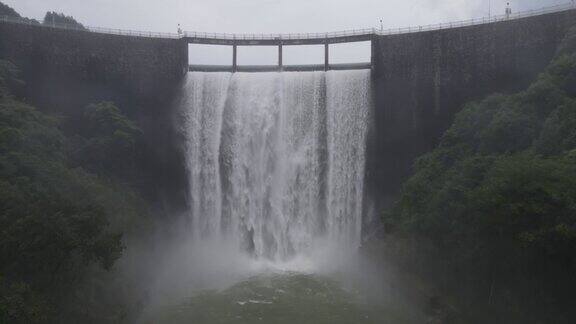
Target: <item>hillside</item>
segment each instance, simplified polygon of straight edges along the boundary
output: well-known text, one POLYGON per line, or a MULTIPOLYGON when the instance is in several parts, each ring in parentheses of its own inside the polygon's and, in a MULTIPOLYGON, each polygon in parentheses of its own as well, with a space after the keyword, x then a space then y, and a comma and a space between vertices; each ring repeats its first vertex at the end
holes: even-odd
POLYGON ((393 210, 385 213, 384 219, 391 235, 406 240, 415 249, 398 253, 408 267, 424 267, 416 272, 437 282, 445 294, 456 300, 454 304, 483 323, 570 323, 575 316, 573 291, 576 287, 576 197, 576 30, 572 30, 561 45, 553 62, 527 90, 511 95, 493 95, 481 101, 468 104, 458 115, 436 149, 418 159, 415 173, 405 184, 401 195, 393 210), (431 254, 430 241, 437 252, 431 254), (427 254, 425 258, 415 261, 421 254, 427 254))

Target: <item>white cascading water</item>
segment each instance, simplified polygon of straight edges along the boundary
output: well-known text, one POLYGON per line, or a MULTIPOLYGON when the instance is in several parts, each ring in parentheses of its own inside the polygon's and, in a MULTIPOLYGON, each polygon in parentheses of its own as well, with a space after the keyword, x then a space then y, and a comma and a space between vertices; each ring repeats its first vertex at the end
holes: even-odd
POLYGON ((232 240, 241 249, 256 257, 272 260, 287 260, 309 250, 317 239, 325 239, 355 247, 360 244, 361 234, 366 131, 370 102, 370 71, 354 71, 261 73, 188 73, 181 104, 190 187, 190 201, 193 233, 194 237, 232 240))

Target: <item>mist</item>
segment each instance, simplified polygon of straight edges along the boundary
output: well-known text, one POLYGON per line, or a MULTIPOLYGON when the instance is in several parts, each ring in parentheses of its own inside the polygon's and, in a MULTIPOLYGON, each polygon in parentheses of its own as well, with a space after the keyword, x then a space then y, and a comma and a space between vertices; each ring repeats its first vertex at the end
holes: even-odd
POLYGON ((371 324, 572 323, 576 313, 573 307, 576 231, 574 197, 576 193, 575 140, 576 7, 562 6, 545 14, 537 9, 568 2, 564 0, 469 1, 199 0, 138 1, 0 0, 0 175, 0 323, 321 324, 371 324), (248 40, 141 35, 98 31, 85 26, 174 33, 178 30, 236 34, 317 33, 369 28, 373 32, 312 40, 248 40), (387 34, 385 30, 447 23, 490 16, 503 18, 476 25, 387 34), (533 12, 526 17, 500 16, 512 12, 533 12), (238 51, 238 65, 232 65, 232 47, 238 51))

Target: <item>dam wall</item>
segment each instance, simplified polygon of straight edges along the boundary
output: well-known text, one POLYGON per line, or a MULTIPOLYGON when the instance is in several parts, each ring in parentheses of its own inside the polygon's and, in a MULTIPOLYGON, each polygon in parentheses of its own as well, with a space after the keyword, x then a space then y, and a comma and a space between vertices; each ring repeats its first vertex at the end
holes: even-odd
POLYGON ((458 28, 385 36, 375 36, 372 45, 374 102, 374 135, 369 145, 367 185, 378 193, 379 203, 386 205, 400 189, 401 183, 410 175, 415 158, 435 147, 446 129, 450 126, 456 114, 467 102, 480 99, 492 93, 509 93, 524 89, 548 65, 567 32, 576 22, 576 9, 551 14, 458 28))
POLYGON ((188 45, 182 40, 105 34, 85 31, 6 22, 0 22, 0 59, 13 61, 23 73, 21 77, 26 83, 25 91, 19 95, 41 110, 69 117, 81 113, 87 104, 103 101, 113 101, 124 113, 137 122, 143 131, 144 143, 139 161, 139 167, 145 170, 146 177, 141 182, 140 189, 146 198, 161 212, 174 214, 185 207, 186 183, 183 170, 183 158, 179 150, 178 138, 173 126, 173 100, 188 69, 188 45))
MULTIPOLYGON (((372 35, 372 82, 374 108, 372 128, 368 137, 366 187, 379 208, 388 204, 398 192, 403 181, 410 175, 415 158, 435 147, 444 131, 450 126, 456 113, 462 109, 465 103, 498 92, 508 93, 524 89, 548 65, 567 32, 576 21, 576 9, 473 26, 393 35, 372 35)), ((185 205, 187 187, 183 157, 179 149, 182 140, 174 128, 175 111, 173 103, 188 68, 188 41, 184 38, 162 38, 96 33, 78 30, 51 28, 34 25, 0 22, 0 59, 10 59, 22 69, 24 79, 28 82, 26 97, 41 109, 49 111, 79 111, 88 103, 106 100, 114 101, 143 127, 147 149, 142 159, 150 173, 150 196, 169 205, 185 205)))
POLYGON ((145 95, 155 91, 159 85, 169 85, 181 79, 188 67, 188 48, 187 43, 179 39, 141 37, 96 33, 80 30, 44 27, 39 25, 32 25, 4 22, 0 24, 0 56, 15 63, 27 74, 49 73, 53 75, 63 75, 74 80, 96 84, 115 84, 137 95, 145 95))

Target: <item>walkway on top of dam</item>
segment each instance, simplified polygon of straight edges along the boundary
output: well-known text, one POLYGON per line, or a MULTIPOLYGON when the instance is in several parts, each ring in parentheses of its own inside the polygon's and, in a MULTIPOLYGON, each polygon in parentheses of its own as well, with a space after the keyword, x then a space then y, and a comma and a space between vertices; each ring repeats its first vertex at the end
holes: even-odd
POLYGON ((373 28, 363 29, 325 33, 304 33, 282 34, 236 34, 214 33, 188 32, 182 32, 183 38, 190 44, 225 45, 252 46, 266 46, 289 45, 317 45, 369 41, 377 34, 377 30, 373 28))
POLYGON ((576 4, 573 2, 552 6, 539 9, 520 12, 509 15, 494 15, 490 17, 485 17, 453 22, 434 24, 422 26, 412 26, 401 28, 392 28, 388 29, 378 28, 368 28, 322 33, 300 33, 258 34, 238 34, 194 32, 184 31, 178 35, 189 43, 194 44, 229 45, 248 46, 252 45, 259 46, 296 45, 314 45, 344 43, 370 41, 375 36, 380 36, 402 34, 447 29, 492 23, 518 19, 576 9, 576 4))
POLYGON ((437 30, 450 29, 510 21, 547 14, 551 14, 576 9, 575 1, 566 4, 547 7, 541 9, 468 20, 430 25, 392 29, 376 28, 357 29, 345 31, 323 33, 253 34, 234 34, 197 32, 183 31, 178 27, 177 33, 161 33, 92 27, 75 24, 63 24, 52 21, 46 21, 15 17, 0 16, 0 23, 10 23, 31 25, 40 28, 66 30, 85 33, 106 34, 159 39, 171 39, 189 44, 222 45, 232 47, 232 60, 231 65, 202 65, 192 64, 188 66, 188 71, 216 72, 220 71, 243 72, 292 71, 318 71, 358 69, 368 69, 372 67, 374 58, 373 56, 370 62, 338 64, 330 64, 330 44, 371 41, 373 44, 377 37, 389 35, 393 35, 424 32, 437 30), (324 63, 307 65, 284 65, 283 60, 283 47, 296 45, 324 45, 324 63), (278 46, 278 60, 276 65, 256 66, 239 66, 238 61, 238 48, 244 46, 278 46))
POLYGON ((546 7, 539 9, 514 13, 510 15, 495 15, 488 17, 452 22, 410 27, 385 29, 381 28, 370 28, 322 33, 292 33, 246 34, 214 33, 187 31, 183 31, 175 33, 151 32, 86 26, 80 27, 76 25, 46 22, 41 19, 30 19, 7 16, 0 16, 0 22, 25 24, 51 28, 78 30, 88 32, 119 35, 141 37, 155 38, 182 39, 193 44, 236 45, 240 46, 261 45, 265 46, 290 45, 327 44, 368 41, 375 36, 380 36, 402 34, 464 27, 524 18, 576 9, 574 2, 546 7))

